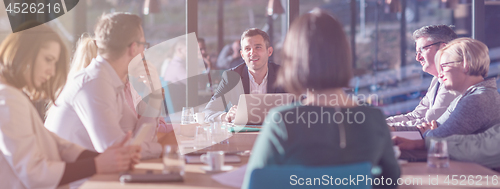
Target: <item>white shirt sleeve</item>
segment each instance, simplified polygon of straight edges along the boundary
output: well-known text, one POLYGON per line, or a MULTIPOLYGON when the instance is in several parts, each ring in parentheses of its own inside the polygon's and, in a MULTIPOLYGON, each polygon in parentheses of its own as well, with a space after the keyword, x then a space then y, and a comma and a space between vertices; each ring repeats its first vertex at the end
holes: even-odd
POLYGON ((56 134, 49 131, 52 136, 56 141, 58 150, 62 160, 65 162, 75 162, 80 154, 86 149, 76 144, 70 142, 60 137, 56 134))
MULTIPOLYGON (((65 167, 65 162, 55 160, 59 155, 55 149, 54 140, 50 139, 49 131, 44 128, 42 123, 37 114, 33 113, 34 109, 29 101, 21 96, 14 97, 19 94, 7 94, 7 99, 0 99, 5 104, 0 106, 0 160, 1 174, 0 182, 9 185, 20 181, 25 188, 55 188, 62 177, 65 167), (15 175, 2 175, 5 173, 9 174, 9 172, 15 175)), ((75 146, 64 144, 64 142, 58 144, 66 147, 57 149, 68 159, 73 159, 76 154, 77 157, 83 148, 68 149, 75 146), (70 155, 70 153, 79 153, 70 155)), ((61 141, 56 139, 56 143, 61 141)))

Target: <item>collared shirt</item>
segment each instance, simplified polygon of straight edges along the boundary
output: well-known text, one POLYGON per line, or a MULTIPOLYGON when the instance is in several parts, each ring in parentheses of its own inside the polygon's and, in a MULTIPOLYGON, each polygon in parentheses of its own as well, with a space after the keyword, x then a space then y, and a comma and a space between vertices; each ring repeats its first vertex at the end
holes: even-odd
POLYGON ((261 84, 258 84, 255 80, 252 74, 248 71, 250 87, 250 94, 266 94, 267 92, 267 80, 268 74, 267 72, 261 84))
MULTIPOLYGON (((90 150, 102 152, 115 143, 121 141, 125 136, 127 131, 137 132, 143 121, 138 119, 133 109, 127 104, 124 92, 124 84, 111 65, 98 55, 89 66, 71 78, 64 88, 53 107, 49 110, 47 119, 45 125, 49 130, 70 141, 80 145, 90 150)), ((154 131, 148 135, 150 140, 146 140, 141 146, 142 150, 141 154, 143 158, 149 158, 158 157, 161 153, 161 145, 154 141, 154 131)))

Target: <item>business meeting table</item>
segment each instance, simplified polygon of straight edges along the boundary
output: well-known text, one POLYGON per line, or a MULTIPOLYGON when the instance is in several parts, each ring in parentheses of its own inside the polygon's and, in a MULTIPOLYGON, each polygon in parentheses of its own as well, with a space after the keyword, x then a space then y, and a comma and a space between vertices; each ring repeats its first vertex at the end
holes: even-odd
MULTIPOLYGON (((401 164, 402 173, 399 188, 434 188, 438 189, 453 188, 500 188, 500 174, 482 166, 474 163, 451 161, 449 168, 428 168, 425 162, 413 162, 401 164)), ((98 174, 93 176, 84 183, 81 187, 83 189, 108 188, 121 188, 125 189, 140 188, 154 189, 155 188, 182 188, 186 189, 217 188, 234 188, 220 183, 213 179, 212 176, 219 173, 206 173, 201 168, 205 164, 186 164, 185 169, 184 182, 142 183, 120 183, 119 178, 120 174, 98 174)), ((214 145, 204 150, 209 151, 217 150, 230 151, 230 152, 251 150, 254 142, 259 132, 240 132, 233 135, 229 138, 227 143, 214 145)), ((135 166, 134 173, 144 173, 148 170, 157 173, 161 173, 163 169, 162 159, 157 159, 145 160, 135 166)), ((226 163, 226 165, 231 165, 235 170, 244 165, 248 162, 249 155, 241 155, 241 163, 226 163)), ((178 135, 177 141, 189 140, 178 135)), ((159 138, 165 135, 160 133, 159 138)))

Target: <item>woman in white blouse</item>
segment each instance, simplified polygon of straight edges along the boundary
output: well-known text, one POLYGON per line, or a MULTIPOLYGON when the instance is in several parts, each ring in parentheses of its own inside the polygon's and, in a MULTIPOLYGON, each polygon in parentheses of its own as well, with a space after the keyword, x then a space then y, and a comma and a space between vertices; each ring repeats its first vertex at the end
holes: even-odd
MULTIPOLYGON (((120 142, 114 145, 101 154, 89 151, 79 146, 62 139, 45 128, 42 121, 30 100, 49 99, 54 102, 58 92, 66 81, 68 66, 68 57, 66 48, 60 37, 51 29, 47 25, 42 25, 11 34, 0 44, 0 188, 55 188, 97 173, 108 173, 126 171, 140 160, 140 146, 123 146, 130 137, 130 133, 120 142)), ((32 23, 23 27, 27 28, 34 25, 32 23)))

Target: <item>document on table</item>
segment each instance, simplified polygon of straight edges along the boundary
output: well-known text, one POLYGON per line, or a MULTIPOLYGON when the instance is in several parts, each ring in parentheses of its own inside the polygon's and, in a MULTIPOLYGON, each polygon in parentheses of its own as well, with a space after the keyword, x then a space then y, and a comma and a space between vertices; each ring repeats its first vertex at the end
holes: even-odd
POLYGON ((423 139, 421 133, 418 131, 395 131, 391 132, 391 137, 397 136, 400 137, 412 140, 416 140, 423 139))
POLYGON ((243 183, 244 177, 246 170, 247 165, 244 165, 239 168, 233 171, 228 172, 224 173, 217 174, 212 176, 212 178, 221 184, 232 187, 241 188, 243 183))

